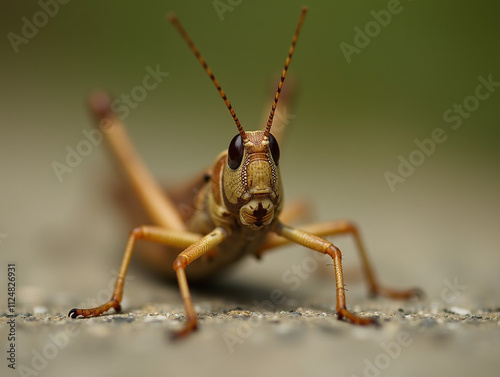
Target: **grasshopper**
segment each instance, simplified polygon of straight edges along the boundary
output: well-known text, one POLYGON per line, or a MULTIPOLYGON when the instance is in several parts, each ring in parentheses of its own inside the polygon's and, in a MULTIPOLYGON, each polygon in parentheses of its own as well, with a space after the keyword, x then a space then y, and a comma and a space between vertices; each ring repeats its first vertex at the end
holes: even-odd
POLYGON ((341 252, 334 244, 322 237, 344 234, 351 235, 357 244, 364 272, 371 294, 405 299, 419 294, 419 289, 397 290, 385 288, 379 285, 369 261, 357 227, 348 221, 337 221, 311 224, 298 229, 285 225, 294 217, 293 210, 283 210, 283 190, 279 167, 280 151, 277 140, 271 132, 275 112, 286 75, 307 10, 304 6, 299 18, 267 123, 262 131, 245 131, 215 76, 174 14, 169 15, 169 19, 193 52, 211 79, 225 103, 239 131, 229 143, 229 148, 219 154, 211 168, 202 174, 186 192, 198 210, 187 213, 181 213, 172 197, 167 196, 138 156, 120 120, 111 110, 110 99, 104 92, 90 98, 90 106, 97 120, 107 124, 106 137, 142 205, 155 225, 144 225, 133 229, 130 234, 112 296, 109 301, 98 307, 87 309, 72 309, 67 316, 72 318, 98 316, 113 308, 119 313, 126 273, 137 241, 144 240, 158 242, 170 248, 150 263, 157 268, 174 267, 163 270, 177 280, 186 314, 185 325, 174 336, 184 336, 197 328, 197 319, 188 285, 186 271, 189 265, 189 279, 207 279, 246 255, 252 254, 258 258, 268 250, 290 243, 295 243, 330 256, 333 260, 337 296, 336 307, 338 317, 358 325, 369 325, 377 322, 372 318, 361 317, 348 310, 346 304, 341 252))

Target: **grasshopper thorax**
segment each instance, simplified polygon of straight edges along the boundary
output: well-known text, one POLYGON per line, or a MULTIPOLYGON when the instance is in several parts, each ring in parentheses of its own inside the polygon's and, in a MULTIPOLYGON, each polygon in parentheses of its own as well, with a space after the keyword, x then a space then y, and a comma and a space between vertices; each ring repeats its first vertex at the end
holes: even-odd
POLYGON ((271 133, 268 137, 264 131, 245 132, 244 139, 241 134, 236 135, 230 143, 227 155, 227 162, 224 166, 222 180, 222 194, 225 206, 232 214, 238 218, 241 224, 252 229, 259 229, 270 224, 276 219, 281 207, 282 190, 278 165, 279 161, 279 147, 277 141, 271 133))

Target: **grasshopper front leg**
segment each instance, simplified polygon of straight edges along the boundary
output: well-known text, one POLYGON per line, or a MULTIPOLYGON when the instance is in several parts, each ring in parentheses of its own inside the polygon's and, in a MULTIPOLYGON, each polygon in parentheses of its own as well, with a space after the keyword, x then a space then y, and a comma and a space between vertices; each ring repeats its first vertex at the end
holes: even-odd
POLYGON ((197 319, 189 289, 185 272, 185 267, 221 243, 226 238, 228 234, 223 228, 218 227, 208 234, 179 254, 174 262, 174 269, 176 273, 180 290, 186 313, 186 323, 184 328, 174 334, 175 338, 181 337, 187 335, 197 327, 197 319))
POLYGON ((324 254, 328 255, 333 259, 335 272, 337 299, 336 307, 339 319, 345 318, 354 324, 363 325, 367 325, 377 323, 374 319, 368 318, 364 318, 357 316, 349 311, 346 306, 344 284, 341 259, 343 258, 340 250, 330 242, 322 238, 302 230, 296 229, 285 225, 279 222, 275 229, 276 233, 288 240, 324 254))

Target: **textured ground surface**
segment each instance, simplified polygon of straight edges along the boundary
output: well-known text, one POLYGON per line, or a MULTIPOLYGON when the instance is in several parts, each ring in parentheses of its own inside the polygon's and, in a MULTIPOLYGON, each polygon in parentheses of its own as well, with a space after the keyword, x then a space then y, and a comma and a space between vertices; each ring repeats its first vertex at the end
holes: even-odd
POLYGON ((356 307, 362 314, 380 317, 381 328, 357 328, 338 321, 330 311, 317 308, 282 305, 272 311, 257 311, 251 306, 219 299, 198 301, 200 330, 188 339, 175 342, 169 340, 169 332, 180 327, 183 315, 180 306, 154 303, 142 306, 127 313, 86 320, 69 320, 57 310, 40 306, 34 308, 35 313, 21 314, 16 318, 18 339, 18 371, 23 375, 63 375, 82 376, 91 373, 114 376, 144 374, 154 374, 163 369, 169 375, 196 375, 205 370, 219 374, 255 375, 257 369, 262 376, 274 373, 280 375, 355 376, 395 375, 417 376, 426 375, 496 375, 498 368, 498 352, 500 348, 499 309, 470 311, 464 308, 452 307, 445 310, 432 310, 421 304, 397 305, 383 301, 366 301, 356 307))
MULTIPOLYGON (((133 270, 128 281, 123 313, 106 315, 98 318, 73 320, 65 317, 70 305, 101 302, 110 295, 110 288, 79 290, 94 294, 77 303, 75 294, 63 288, 51 295, 38 287, 26 286, 17 291, 24 304, 19 305, 16 320, 17 352, 17 371, 22 375, 59 376, 67 375, 82 376, 92 373, 113 376, 155 374, 163 370, 169 375, 197 375, 209 370, 210 374, 251 376, 255 374, 297 376, 305 375, 324 376, 420 376, 424 375, 461 376, 472 375, 495 376, 499 368, 498 355, 500 347, 500 307, 483 307, 468 295, 470 288, 457 281, 444 279, 436 298, 405 302, 365 298, 359 283, 349 290, 350 307, 361 315, 378 317, 380 327, 356 327, 338 320, 333 312, 333 280, 309 277, 293 292, 288 284, 277 284, 265 276, 243 279, 232 276, 208 288, 192 289, 201 328, 186 339, 171 341, 170 334, 182 325, 184 314, 176 289, 143 275, 143 270, 133 270)), ((1 314, 0 327, 2 342, 7 338, 7 319, 1 314)), ((258 266, 251 266, 252 273, 260 274, 258 266)), ((26 274, 25 268, 18 268, 19 275, 26 274)), ((317 270, 329 269, 318 265, 317 270)), ((110 275, 108 286, 114 281, 110 275)))

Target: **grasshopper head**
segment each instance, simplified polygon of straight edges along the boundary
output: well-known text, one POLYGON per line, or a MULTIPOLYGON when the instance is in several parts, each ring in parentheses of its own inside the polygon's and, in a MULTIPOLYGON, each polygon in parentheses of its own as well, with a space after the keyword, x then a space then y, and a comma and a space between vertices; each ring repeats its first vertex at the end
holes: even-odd
POLYGON ((222 194, 224 202, 227 208, 233 215, 237 216, 242 224, 252 229, 259 229, 272 223, 277 217, 281 208, 282 191, 278 167, 279 157, 279 149, 277 141, 270 132, 278 101, 299 33, 307 11, 307 7, 303 7, 292 41, 267 123, 265 131, 245 132, 232 106, 213 73, 175 15, 171 14, 169 19, 177 29, 199 61, 214 84, 227 107, 239 132, 232 140, 228 148, 227 161, 223 169, 222 184, 222 194))
POLYGON ((236 135, 231 141, 228 149, 227 162, 225 166, 222 180, 223 188, 223 197, 225 205, 233 214, 237 216, 242 224, 252 229, 259 229, 272 223, 277 217, 280 211, 281 205, 282 190, 278 166, 279 160, 279 147, 277 141, 271 133, 267 134, 263 131, 246 132, 243 139, 241 134, 236 135))

